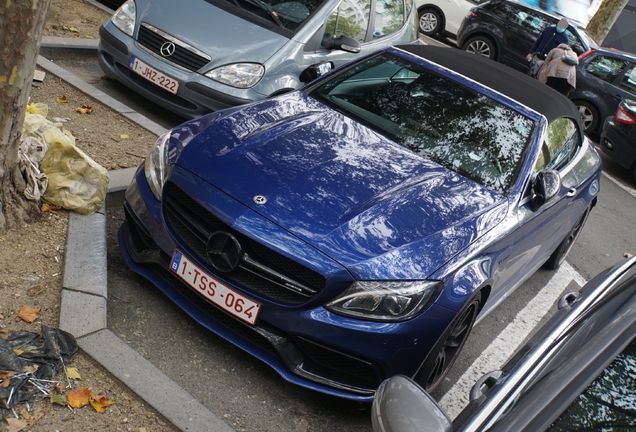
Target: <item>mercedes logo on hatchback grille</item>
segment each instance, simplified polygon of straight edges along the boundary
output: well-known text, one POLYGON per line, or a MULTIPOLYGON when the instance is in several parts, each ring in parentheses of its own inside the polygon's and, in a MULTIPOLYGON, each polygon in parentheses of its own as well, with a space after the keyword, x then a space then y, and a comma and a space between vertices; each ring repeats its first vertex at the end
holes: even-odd
POLYGON ((243 258, 243 252, 237 239, 231 233, 224 231, 217 231, 210 236, 206 245, 206 249, 208 260, 215 269, 221 272, 229 272, 237 268, 240 264, 243 258))
POLYGON ((165 57, 168 57, 174 54, 176 47, 174 43, 172 42, 166 42, 161 45, 160 50, 161 55, 165 57))

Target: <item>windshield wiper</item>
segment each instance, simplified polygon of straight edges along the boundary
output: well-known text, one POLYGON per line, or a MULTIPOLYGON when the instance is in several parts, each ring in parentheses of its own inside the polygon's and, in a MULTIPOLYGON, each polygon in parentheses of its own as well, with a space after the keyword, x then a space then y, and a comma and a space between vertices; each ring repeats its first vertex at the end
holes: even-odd
MULTIPOLYGON (((279 18, 278 17, 278 13, 268 4, 261 0, 244 0, 249 3, 260 7, 267 12, 270 17, 282 28, 286 28, 279 18)), ((236 1, 238 0, 233 0, 236 1)))

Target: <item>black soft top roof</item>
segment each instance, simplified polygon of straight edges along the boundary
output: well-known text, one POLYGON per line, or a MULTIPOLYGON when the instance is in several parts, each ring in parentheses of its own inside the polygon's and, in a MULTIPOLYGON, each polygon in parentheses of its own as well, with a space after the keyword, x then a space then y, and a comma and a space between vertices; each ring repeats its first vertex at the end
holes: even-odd
POLYGON ((581 131, 580 115, 575 105, 566 97, 539 81, 509 67, 484 57, 452 48, 423 45, 409 45, 396 46, 398 48, 443 66, 482 84, 519 102, 544 115, 549 122, 561 117, 569 117, 575 120, 581 131))

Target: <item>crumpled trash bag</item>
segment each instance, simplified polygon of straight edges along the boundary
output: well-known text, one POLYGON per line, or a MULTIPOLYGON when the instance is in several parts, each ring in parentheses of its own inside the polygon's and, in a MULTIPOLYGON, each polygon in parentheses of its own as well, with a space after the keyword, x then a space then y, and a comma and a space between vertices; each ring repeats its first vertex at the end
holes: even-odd
POLYGON ((33 136, 29 136, 22 140, 18 149, 19 165, 21 171, 26 180, 27 184, 24 193, 27 199, 34 201, 39 201, 42 193, 47 189, 48 183, 48 177, 39 170, 40 163, 44 156, 48 148, 46 142, 33 136))
MULTIPOLYGON (((44 380, 53 380, 56 376, 70 361, 78 351, 78 346, 76 340, 71 334, 58 329, 50 328, 42 325, 40 334, 29 332, 24 330, 11 332, 4 338, 0 338, 0 372, 15 372, 16 376, 12 376, 7 387, 0 386, 0 408, 11 410, 16 404, 29 401, 34 395, 43 393, 34 384, 33 378, 44 380), (23 374, 24 368, 37 366, 37 370, 32 374, 23 374), (23 350, 20 355, 15 354, 16 349, 23 350)), ((40 382, 39 386, 47 386, 40 382)))
POLYGON ((73 141, 58 128, 44 130, 43 136, 49 147, 40 165, 40 170, 48 176, 48 187, 41 198, 50 204, 59 206, 79 213, 88 215, 93 213, 104 203, 110 178, 107 170, 95 162, 81 150, 75 146, 73 141))

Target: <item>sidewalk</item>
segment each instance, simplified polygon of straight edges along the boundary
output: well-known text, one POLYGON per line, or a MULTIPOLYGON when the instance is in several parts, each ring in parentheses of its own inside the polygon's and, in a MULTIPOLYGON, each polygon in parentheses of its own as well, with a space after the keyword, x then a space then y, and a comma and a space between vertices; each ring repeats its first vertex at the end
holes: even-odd
MULTIPOLYGON (((59 327, 75 336, 81 349, 95 360, 182 431, 230 431, 234 430, 107 328, 107 288, 106 207, 122 205, 125 190, 130 183, 136 168, 110 171, 111 179, 105 204, 95 214, 88 216, 70 213, 68 229, 59 327)), ((56 76, 153 133, 160 135, 165 131, 163 127, 152 121, 43 57, 39 56, 36 65, 56 76)), ((40 52, 86 52, 97 49, 98 40, 51 37, 45 37, 42 41, 40 52)))

